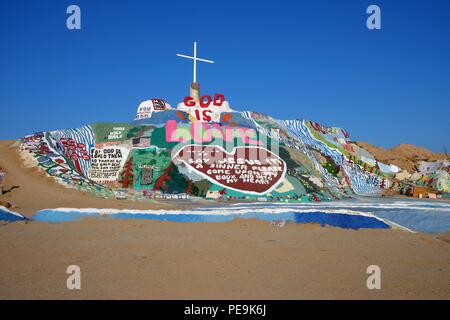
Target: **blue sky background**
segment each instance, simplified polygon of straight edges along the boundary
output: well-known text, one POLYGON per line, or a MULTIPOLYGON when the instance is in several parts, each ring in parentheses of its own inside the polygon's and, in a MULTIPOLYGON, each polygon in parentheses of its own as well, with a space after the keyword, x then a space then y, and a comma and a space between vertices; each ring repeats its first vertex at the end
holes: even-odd
POLYGON ((202 93, 223 93, 235 109, 259 111, 280 118, 306 118, 328 125, 344 127, 353 139, 387 147, 406 142, 440 151, 445 147, 450 150, 449 132, 450 106, 450 1, 399 1, 359 1, 355 0, 335 1, 180 1, 42 0, 38 1, 0 0, 0 139, 12 139, 38 131, 74 127, 101 121, 124 122, 133 120, 139 102, 152 97, 162 97, 174 106, 187 94, 192 75, 192 63, 175 55, 177 53, 192 54, 192 43, 197 40, 200 57, 217 61, 214 65, 201 63, 197 69, 202 93), (80 5, 82 14, 82 30, 72 32, 66 28, 66 7, 71 4, 80 5), (366 29, 366 7, 371 4, 380 5, 382 13, 382 31, 366 29))

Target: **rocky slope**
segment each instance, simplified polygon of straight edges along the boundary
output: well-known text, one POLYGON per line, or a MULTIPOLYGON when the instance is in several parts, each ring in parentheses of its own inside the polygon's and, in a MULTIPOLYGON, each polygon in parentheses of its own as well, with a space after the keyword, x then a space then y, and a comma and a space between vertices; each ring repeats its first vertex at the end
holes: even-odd
POLYGON ((386 149, 382 147, 377 147, 365 142, 356 142, 357 145, 370 152, 378 161, 396 165, 402 169, 412 173, 419 171, 419 161, 434 161, 450 159, 449 154, 439 153, 435 153, 425 148, 415 146, 411 144, 400 144, 390 149, 386 149))

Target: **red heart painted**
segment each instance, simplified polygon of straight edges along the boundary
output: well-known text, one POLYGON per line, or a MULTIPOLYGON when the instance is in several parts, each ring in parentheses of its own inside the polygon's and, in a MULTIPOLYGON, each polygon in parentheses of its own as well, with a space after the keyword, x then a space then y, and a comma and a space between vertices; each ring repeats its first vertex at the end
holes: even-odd
POLYGON ((247 193, 258 194, 264 194, 274 189, 281 181, 284 177, 286 172, 286 163, 277 155, 263 147, 255 146, 237 147, 230 153, 226 152, 222 147, 213 145, 187 145, 180 149, 173 158, 174 162, 184 162, 187 166, 192 168, 198 173, 213 182, 224 187, 247 193))

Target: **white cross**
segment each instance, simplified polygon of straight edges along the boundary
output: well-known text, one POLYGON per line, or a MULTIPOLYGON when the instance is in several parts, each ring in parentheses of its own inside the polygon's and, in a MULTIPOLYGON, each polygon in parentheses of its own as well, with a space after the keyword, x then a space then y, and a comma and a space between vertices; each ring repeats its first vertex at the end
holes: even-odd
POLYGON ((205 62, 213 64, 215 62, 213 61, 207 60, 199 58, 197 58, 197 44, 198 43, 194 42, 194 56, 186 56, 188 55, 177 54, 177 56, 185 58, 191 59, 194 61, 193 68, 193 82, 196 83, 196 62, 199 61, 205 62))

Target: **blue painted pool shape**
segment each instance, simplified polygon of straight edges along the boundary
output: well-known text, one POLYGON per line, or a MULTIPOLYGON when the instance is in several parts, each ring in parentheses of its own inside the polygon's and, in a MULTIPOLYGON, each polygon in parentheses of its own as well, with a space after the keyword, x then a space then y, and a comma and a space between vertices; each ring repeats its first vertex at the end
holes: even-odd
POLYGON ((322 226, 327 225, 331 226, 357 230, 363 228, 376 228, 383 229, 390 228, 389 224, 377 218, 359 215, 352 215, 337 213, 326 213, 317 211, 315 212, 307 212, 299 214, 295 214, 294 221, 297 223, 320 223, 322 226))
POLYGON ((450 203, 442 201, 429 201, 406 199, 395 199, 361 197, 349 200, 321 203, 283 204, 251 203, 241 203, 230 205, 219 205, 212 207, 200 208, 189 210, 127 210, 105 209, 78 209, 74 208, 60 209, 49 209, 38 211, 33 217, 34 221, 57 222, 65 222, 81 220, 86 217, 93 217, 105 219, 144 219, 181 222, 221 222, 230 221, 239 218, 245 219, 254 218, 267 221, 280 220, 296 223, 316 223, 336 227, 353 229, 370 228, 389 228, 393 226, 401 229, 431 233, 438 233, 450 231, 450 203))

